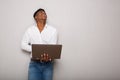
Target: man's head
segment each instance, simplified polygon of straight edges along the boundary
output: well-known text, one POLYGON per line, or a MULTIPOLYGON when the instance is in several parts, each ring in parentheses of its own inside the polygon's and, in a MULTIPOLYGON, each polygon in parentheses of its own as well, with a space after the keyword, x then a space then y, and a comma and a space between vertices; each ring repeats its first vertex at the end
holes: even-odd
POLYGON ((39 9, 35 12, 33 16, 36 21, 41 20, 46 20, 47 18, 47 17, 46 13, 44 9, 41 8, 39 9))

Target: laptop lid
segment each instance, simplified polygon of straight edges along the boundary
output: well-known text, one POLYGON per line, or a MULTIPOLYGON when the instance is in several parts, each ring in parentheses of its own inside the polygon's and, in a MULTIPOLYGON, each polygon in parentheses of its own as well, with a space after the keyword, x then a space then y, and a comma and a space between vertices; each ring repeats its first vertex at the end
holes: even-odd
POLYGON ((61 55, 62 45, 58 44, 32 44, 32 58, 37 59, 38 59, 42 56, 41 55, 45 53, 49 55, 52 59, 60 59, 61 55))

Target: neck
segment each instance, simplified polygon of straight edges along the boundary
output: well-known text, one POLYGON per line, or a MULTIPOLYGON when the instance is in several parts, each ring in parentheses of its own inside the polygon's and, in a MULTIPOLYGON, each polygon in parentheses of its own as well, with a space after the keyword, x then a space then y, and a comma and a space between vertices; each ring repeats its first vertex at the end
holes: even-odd
POLYGON ((36 21, 37 25, 38 28, 40 32, 43 30, 46 23, 46 20, 39 20, 41 21, 36 21))

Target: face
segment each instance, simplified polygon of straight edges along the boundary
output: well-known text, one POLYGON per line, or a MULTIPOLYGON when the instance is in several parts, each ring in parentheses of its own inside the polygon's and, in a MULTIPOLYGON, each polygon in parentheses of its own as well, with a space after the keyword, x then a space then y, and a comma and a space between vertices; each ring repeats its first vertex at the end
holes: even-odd
POLYGON ((40 11, 36 14, 35 19, 38 20, 46 20, 47 18, 47 16, 45 12, 44 11, 40 11))

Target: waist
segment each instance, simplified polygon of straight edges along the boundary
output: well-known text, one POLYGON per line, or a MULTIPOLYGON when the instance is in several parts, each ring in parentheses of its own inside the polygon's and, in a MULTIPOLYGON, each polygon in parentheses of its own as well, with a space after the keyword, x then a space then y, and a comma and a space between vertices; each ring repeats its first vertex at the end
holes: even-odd
POLYGON ((48 62, 38 59, 31 58, 31 61, 43 63, 52 63, 54 61, 46 61, 48 62))
POLYGON ((39 61, 40 62, 42 60, 38 59, 31 58, 31 61, 39 61))

